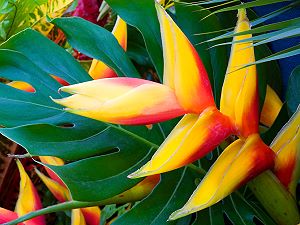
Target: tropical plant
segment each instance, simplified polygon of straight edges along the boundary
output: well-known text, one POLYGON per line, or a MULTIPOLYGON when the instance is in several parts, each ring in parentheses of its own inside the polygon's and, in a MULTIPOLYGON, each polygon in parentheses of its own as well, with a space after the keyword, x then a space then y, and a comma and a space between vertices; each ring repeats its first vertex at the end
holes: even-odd
POLYGON ((287 109, 282 104, 272 87, 277 90, 279 71, 275 61, 257 65, 255 58, 263 58, 271 54, 264 43, 253 47, 256 36, 252 36, 245 10, 239 5, 238 21, 234 33, 226 35, 234 36, 230 53, 226 45, 221 45, 219 33, 214 31, 227 29, 222 20, 235 20, 231 14, 210 14, 213 9, 188 3, 175 3, 168 13, 152 0, 134 1, 128 6, 124 0, 106 0, 108 4, 119 16, 112 34, 106 30, 79 18, 58 18, 50 21, 65 33, 70 44, 80 52, 94 58, 89 74, 64 50, 33 30, 27 29, 12 37, 1 45, 0 56, 0 75, 13 83, 1 84, 0 95, 2 109, 0 115, 1 133, 26 148, 30 157, 40 156, 40 163, 51 169, 48 173, 56 182, 37 172, 52 192, 62 203, 32 212, 5 224, 15 224, 47 213, 70 209, 135 201, 139 201, 135 206, 116 219, 112 224, 260 224, 295 224, 299 222, 299 213, 297 207, 296 185, 299 178, 298 164, 299 146, 299 110, 295 96, 300 96, 296 86, 300 75, 292 76, 297 82, 292 82, 289 89, 288 105, 293 115, 285 126, 281 128, 289 118, 285 113, 287 109), (142 79, 132 62, 145 66, 157 70, 149 79, 142 79), (131 25, 126 49, 126 25, 125 21, 131 25), (261 123, 265 125, 259 128, 259 113, 262 109, 261 123), (142 33, 144 42, 136 34, 138 30, 142 33), (181 121, 172 118, 184 115, 181 121), (62 196, 55 191, 64 189, 62 196), (56 160, 65 160, 58 164, 56 160), (139 177, 150 176, 144 179, 139 177))

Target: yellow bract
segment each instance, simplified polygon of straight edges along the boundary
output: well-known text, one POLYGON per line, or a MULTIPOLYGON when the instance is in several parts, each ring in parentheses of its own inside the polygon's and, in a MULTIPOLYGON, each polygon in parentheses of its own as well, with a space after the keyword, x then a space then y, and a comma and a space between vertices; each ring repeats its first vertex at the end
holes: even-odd
MULTIPOLYGON (((20 181, 20 190, 18 200, 16 204, 15 211, 18 215, 19 217, 26 214, 37 210, 42 208, 42 205, 35 188, 29 177, 25 171, 20 161, 16 160, 19 171, 21 180, 20 181)), ((39 216, 25 222, 23 223, 26 225, 33 225, 37 224, 41 225, 45 225, 45 220, 43 216, 39 216)))
MULTIPOLYGON (((245 66, 255 62, 254 48, 252 46, 253 42, 243 42, 241 43, 232 43, 231 53, 222 90, 220 105, 220 111, 232 119, 240 132, 242 132, 241 135, 245 137, 253 133, 257 133, 258 129, 258 100, 256 66, 254 65, 243 68, 245 66), (252 121, 250 124, 248 120, 252 121)), ((250 30, 250 24, 244 9, 240 9, 239 12, 237 25, 235 31, 236 33, 250 30)), ((239 41, 253 37, 250 34, 237 36, 233 37, 233 42, 239 41)))
POLYGON ((263 106, 261 113, 260 120, 261 123, 269 127, 271 127, 278 115, 280 111, 283 104, 279 97, 273 89, 268 85, 267 84, 266 94, 263 106))
POLYGON ((207 73, 203 64, 192 44, 176 24, 165 11, 158 5, 156 5, 158 16, 161 26, 161 33, 164 50, 164 84, 174 89, 176 95, 180 104, 185 110, 196 113, 201 113, 207 106, 214 106, 213 95, 207 73))
MULTIPOLYGON (((116 77, 116 73, 110 68, 105 64, 103 62, 96 59, 93 59, 91 66, 89 70, 89 75, 94 79, 98 79, 112 77, 116 77)), ((116 38, 121 46, 126 52, 127 46, 127 24, 118 16, 116 23, 112 32, 112 33, 116 38)))
POLYGON ((246 182, 252 177, 257 175, 273 165, 274 154, 272 154, 272 150, 262 142, 258 134, 252 134, 244 141, 239 139, 234 142, 225 149, 215 162, 198 187, 183 208, 173 213, 169 218, 173 220, 203 209, 208 207, 216 203, 226 197, 236 189, 246 182))

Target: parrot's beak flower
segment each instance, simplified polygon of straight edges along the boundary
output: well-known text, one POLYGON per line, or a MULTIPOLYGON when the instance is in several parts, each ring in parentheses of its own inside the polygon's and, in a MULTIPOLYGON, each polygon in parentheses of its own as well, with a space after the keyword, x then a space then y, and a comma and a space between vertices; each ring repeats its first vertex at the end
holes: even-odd
MULTIPOLYGON (((210 206, 221 200, 249 180, 265 170, 273 167, 275 154, 270 148, 263 143, 258 134, 259 119, 257 74, 255 65, 243 68, 244 66, 255 62, 254 49, 251 42, 236 42, 245 39, 251 38, 250 34, 234 37, 230 58, 222 91, 220 111, 216 108, 208 76, 204 66, 193 45, 163 8, 156 3, 157 14, 160 22, 164 61, 164 79, 162 84, 135 78, 107 78, 64 87, 60 89, 73 95, 67 98, 53 100, 57 103, 67 107, 66 111, 101 121, 121 124, 134 125, 151 124, 167 120, 181 115, 185 115, 159 148, 150 161, 141 168, 127 177, 134 178, 154 175, 173 170, 188 164, 202 157, 216 147, 231 134, 241 137, 226 149, 215 163, 185 206, 173 214, 170 219, 175 219, 210 206)), ((238 20, 235 32, 241 32, 250 30, 250 25, 245 9, 239 9, 238 20)))
POLYGON ((300 168, 299 164, 300 160, 300 115, 300 106, 298 106, 297 110, 291 118, 287 123, 277 135, 273 141, 270 146, 277 156, 275 162, 274 172, 283 185, 289 190, 292 195, 296 196, 296 187, 300 177, 300 168))
MULTIPOLYGON (((45 165, 46 170, 51 178, 50 178, 46 176, 38 170, 36 168, 35 170, 37 174, 53 195, 58 201, 62 203, 63 202, 70 201, 71 199, 71 195, 69 191, 65 185, 59 177, 51 170, 45 165)), ((80 213, 73 210, 72 211, 72 218, 74 213, 74 220, 73 218, 72 221, 72 225, 76 224, 99 225, 100 221, 101 213, 100 208, 96 206, 93 207, 81 208, 80 213), (75 220, 76 217, 77 220, 75 220)), ((41 156, 40 159, 44 164, 48 164, 56 166, 60 166, 64 165, 64 161, 59 158, 50 156, 41 156)))
MULTIPOLYGON (((40 199, 36 190, 28 175, 26 173, 20 161, 17 160, 17 164, 20 174, 20 190, 18 200, 16 204, 15 211, 19 217, 28 213, 38 210, 42 208, 42 205, 40 199)), ((45 225, 45 220, 44 216, 39 216, 24 222, 25 225, 45 225)))
POLYGON ((227 147, 218 158, 207 174, 183 208, 175 212, 170 216, 170 220, 173 220, 203 209, 212 205, 226 197, 239 187, 262 172, 273 167, 275 155, 269 147, 263 143, 258 134, 252 134, 244 141, 240 139, 237 140, 227 147))
MULTIPOLYGON (((103 63, 103 62, 96 59, 93 59, 91 66, 89 70, 89 74, 94 80, 104 78, 117 77, 117 75, 114 70, 109 67, 103 63)), ((112 33, 115 36, 119 43, 126 52, 127 48, 127 24, 118 16, 114 27, 112 33)))
POLYGON ((223 115, 216 109, 208 76, 203 64, 196 51, 192 45, 184 34, 170 17, 161 7, 157 5, 157 11, 161 27, 164 58, 164 83, 160 84, 145 80, 133 78, 109 78, 92 81, 61 88, 61 90, 74 95, 54 101, 67 107, 66 111, 102 121, 121 124, 139 125, 144 124, 151 124, 167 120, 185 114, 187 114, 176 127, 152 159, 148 164, 153 166, 146 166, 144 170, 141 170, 129 176, 134 177, 138 177, 165 172, 180 167, 193 161, 215 148, 219 143, 232 133, 234 129, 228 117, 223 115), (198 132, 203 130, 203 138, 198 143, 194 137, 198 136, 198 132), (172 158, 168 164, 164 162, 172 158), (205 129, 209 126, 210 129, 205 129))

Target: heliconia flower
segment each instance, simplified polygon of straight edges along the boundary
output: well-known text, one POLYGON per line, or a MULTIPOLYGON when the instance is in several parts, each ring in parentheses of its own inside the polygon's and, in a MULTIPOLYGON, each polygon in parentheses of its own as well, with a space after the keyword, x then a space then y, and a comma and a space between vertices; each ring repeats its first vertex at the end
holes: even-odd
POLYGON ((299 166, 300 158, 300 105, 297 110, 287 123, 281 130, 274 139, 270 146, 277 156, 275 160, 275 164, 274 171, 275 174, 284 186, 289 190, 292 195, 296 196, 296 187, 300 177, 300 164, 299 166))
POLYGON ((57 103, 67 107, 66 111, 94 119, 113 123, 137 125, 146 124, 144 125, 151 124, 177 117, 185 113, 185 112, 179 104, 174 92, 170 87, 154 82, 141 79, 120 77, 118 78, 106 78, 82 83, 61 88, 60 90, 73 94, 72 96, 62 99, 53 100, 57 103))
POLYGON ((80 209, 74 209, 72 210, 71 219, 71 225, 86 225, 86 222, 80 209))
POLYGON ((269 127, 271 127, 278 115, 280 111, 283 104, 282 102, 274 90, 268 85, 267 86, 266 95, 261 113, 260 120, 261 123, 269 127))
POLYGON ((159 182, 160 180, 160 175, 152 175, 154 176, 149 176, 147 177, 136 185, 128 190, 118 195, 108 199, 101 202, 101 205, 116 204, 124 204, 126 203, 139 201, 141 200, 151 193, 152 191, 159 182))
POLYGON ((17 219, 18 217, 17 213, 11 211, 0 207, 0 224, 1 224, 17 219))
MULTIPOLYGON (((223 113, 217 110, 213 98, 212 92, 207 73, 202 62, 193 46, 171 18, 160 6, 156 5, 161 31, 164 59, 164 78, 163 85, 144 80, 133 78, 109 78, 83 83, 61 88, 61 90, 74 95, 66 98, 54 101, 67 107, 67 111, 94 119, 109 122, 121 124, 150 124, 186 114, 170 134, 149 162, 140 169, 128 176, 134 178, 158 174, 179 168, 200 158, 212 150, 231 134, 237 134, 244 140, 250 135, 254 137, 246 140, 246 144, 242 148, 245 153, 236 158, 242 161, 248 162, 249 168, 244 168, 243 173, 233 181, 227 190, 228 194, 237 188, 242 182, 250 179, 251 175, 256 175, 270 167, 275 155, 258 137, 258 99, 257 76, 255 66, 251 66, 244 69, 239 68, 244 65, 255 61, 253 48, 250 43, 242 44, 237 44, 233 46, 222 95, 223 113), (260 154, 254 148, 248 148, 248 143, 252 143, 252 139, 256 140, 253 145, 262 149, 260 154), (260 161, 254 164, 251 154, 260 161), (243 58, 242 64, 237 63, 237 57, 243 58), (231 76, 233 73, 240 78, 235 79, 231 76), (268 154, 269 161, 265 159, 268 154), (227 95, 226 90, 231 94, 227 95), (241 56, 239 52, 244 52, 241 56), (233 70, 241 69, 237 72, 233 70)), ((240 32, 251 29, 245 11, 240 9, 236 32, 240 32)), ((242 38, 249 38, 245 34, 242 38)))
MULTIPOLYGON (((232 44, 231 53, 222 90, 220 105, 220 111, 231 118, 234 122, 240 135, 245 137, 258 132, 259 117, 258 110, 258 90, 257 81, 256 66, 254 65, 243 68, 244 66, 255 62, 254 48, 250 46, 254 43, 250 42, 241 42, 232 44)), ((234 32, 242 32, 250 30, 250 24, 244 9, 240 9, 238 15, 238 21, 234 32)), ((233 41, 240 41, 252 37, 251 33, 246 35, 241 35, 233 37, 233 41)))
POLYGON ((70 196, 69 190, 64 186, 60 184, 54 180, 49 178, 39 171, 40 170, 35 169, 35 171, 39 177, 47 187, 54 196, 59 202, 63 202, 67 201, 71 199, 70 196))
MULTIPOLYGON (((109 67, 101 61, 97 60, 98 59, 93 59, 91 66, 89 70, 89 74, 93 79, 97 79, 113 77, 117 77, 117 75, 114 70, 109 67)), ((127 25, 118 15, 116 23, 113 29, 112 34, 115 36, 119 43, 126 52, 127 48, 127 25)))
MULTIPOLYGON (((16 204, 15 211, 19 217, 28 213, 38 210, 42 208, 42 205, 40 199, 36 190, 28 175, 26 173, 20 161, 16 160, 17 164, 20 174, 20 190, 18 199, 16 204)), ((45 220, 44 216, 39 216, 32 219, 28 220, 23 223, 26 225, 45 225, 45 220)))
POLYGON ((208 107, 215 106, 211 88, 207 74, 203 64, 192 44, 174 22, 159 5, 157 8, 162 28, 162 33, 165 63, 164 68, 164 85, 146 80, 131 78, 109 78, 93 81, 83 83, 61 88, 61 90, 75 95, 64 99, 54 100, 59 104, 63 105, 67 107, 67 111, 94 119, 113 123, 137 125, 144 124, 146 125, 163 121, 182 115, 188 112, 193 113, 200 113, 208 107), (175 52, 174 45, 178 46, 175 52))
POLYGON ((173 220, 203 209, 208 207, 216 203, 224 198, 245 183, 262 172, 273 167, 275 154, 268 146, 263 143, 258 134, 252 134, 244 141, 240 139, 237 140, 227 147, 218 158, 188 201, 181 209, 174 212, 169 219, 173 220))
MULTIPOLYGON (((59 202, 63 202, 70 201, 71 199, 71 195, 64 183, 57 182, 57 181, 46 176, 36 169, 35 170, 37 174, 50 191, 59 202)), ((86 223, 86 224, 91 225, 99 225, 100 222, 101 212, 99 207, 95 206, 96 207, 92 207, 82 208, 80 209, 86 223)), ((49 164, 58 166, 59 165, 64 165, 64 163, 61 159, 54 157, 46 156, 48 157, 42 157, 44 163, 48 163, 49 164)), ((54 173, 53 173, 58 179, 62 182, 58 176, 54 173)), ((79 215, 76 216, 79 217, 79 215)))
POLYGON ((135 173, 130 175, 131 178, 152 175, 172 170, 187 164, 203 156, 214 148, 235 130, 227 116, 223 115, 216 109, 208 76, 203 64, 192 44, 167 13, 157 4, 157 11, 161 27, 164 59, 164 85, 156 83, 151 81, 133 78, 107 78, 64 87, 60 89, 74 95, 54 101, 59 104, 66 106, 68 112, 107 122, 132 125, 151 124, 167 120, 188 113, 176 127, 149 163, 135 173), (203 138, 199 140, 195 139, 199 137, 199 132, 203 133, 203 138))
POLYGON ((229 118, 223 115, 215 108, 213 107, 206 109, 201 115, 193 114, 188 114, 183 117, 154 155, 151 160, 138 170, 127 177, 132 178, 142 177, 165 172, 181 167, 194 161, 202 157, 219 145, 221 141, 228 137, 233 132, 233 128, 229 119, 229 118))
MULTIPOLYGON (((41 156, 39 157, 41 161, 41 162, 45 164, 57 166, 61 166, 64 165, 64 161, 61 159, 56 157, 50 156, 41 156)), ((61 185, 65 187, 65 184, 63 182, 56 173, 46 166, 44 166, 49 176, 55 181, 61 185)))

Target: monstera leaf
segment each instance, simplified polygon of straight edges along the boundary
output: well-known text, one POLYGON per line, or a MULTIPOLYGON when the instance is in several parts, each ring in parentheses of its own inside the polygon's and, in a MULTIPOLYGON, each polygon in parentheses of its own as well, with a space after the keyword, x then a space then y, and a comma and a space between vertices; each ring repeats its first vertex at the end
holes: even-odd
MULTIPOLYGON (((1 128, 2 134, 14 140, 27 149, 31 155, 50 155, 73 161, 62 167, 52 168, 59 174, 69 187, 72 194, 73 199, 78 200, 90 201, 101 200, 113 196, 126 190, 141 180, 131 180, 126 177, 129 173, 140 166, 163 139, 160 129, 155 125, 151 131, 144 127, 129 128, 131 131, 121 127, 95 121, 63 112, 61 107, 52 102, 49 96, 59 97, 58 89, 61 85, 48 74, 54 74, 71 83, 86 81, 91 78, 67 52, 33 30, 26 30, 3 44, 0 54, 1 62, 1 76, 9 80, 26 82, 34 87, 35 93, 30 93, 16 89, 5 84, 1 84, 1 119, 0 124, 6 128, 1 128), (104 188, 116 181, 114 188, 104 188), (36 40, 38 44, 32 44, 29 40, 36 40), (24 111, 23 117, 19 116, 19 111, 24 111), (77 178, 71 178, 70 174, 74 174, 77 178), (151 135, 156 142, 151 142, 151 135), (150 136, 147 141, 144 136, 150 136), (87 190, 84 192, 78 192, 78 190, 87 190), (72 125, 66 128, 66 124, 72 125), (107 169, 110 163, 111 169, 107 169)), ((103 55, 108 58, 120 54, 126 60, 126 56, 116 41, 109 45, 115 52, 107 51, 103 55)), ((118 64, 118 68, 126 74, 132 74, 129 68, 133 68, 129 60, 124 66, 118 64)), ((112 35, 102 29, 106 36, 112 35)), ((96 39, 103 34, 100 32, 97 37, 90 37, 96 39)), ((85 21, 81 20, 81 22, 85 25, 85 21)), ((72 20, 68 23, 72 26, 72 20)))

